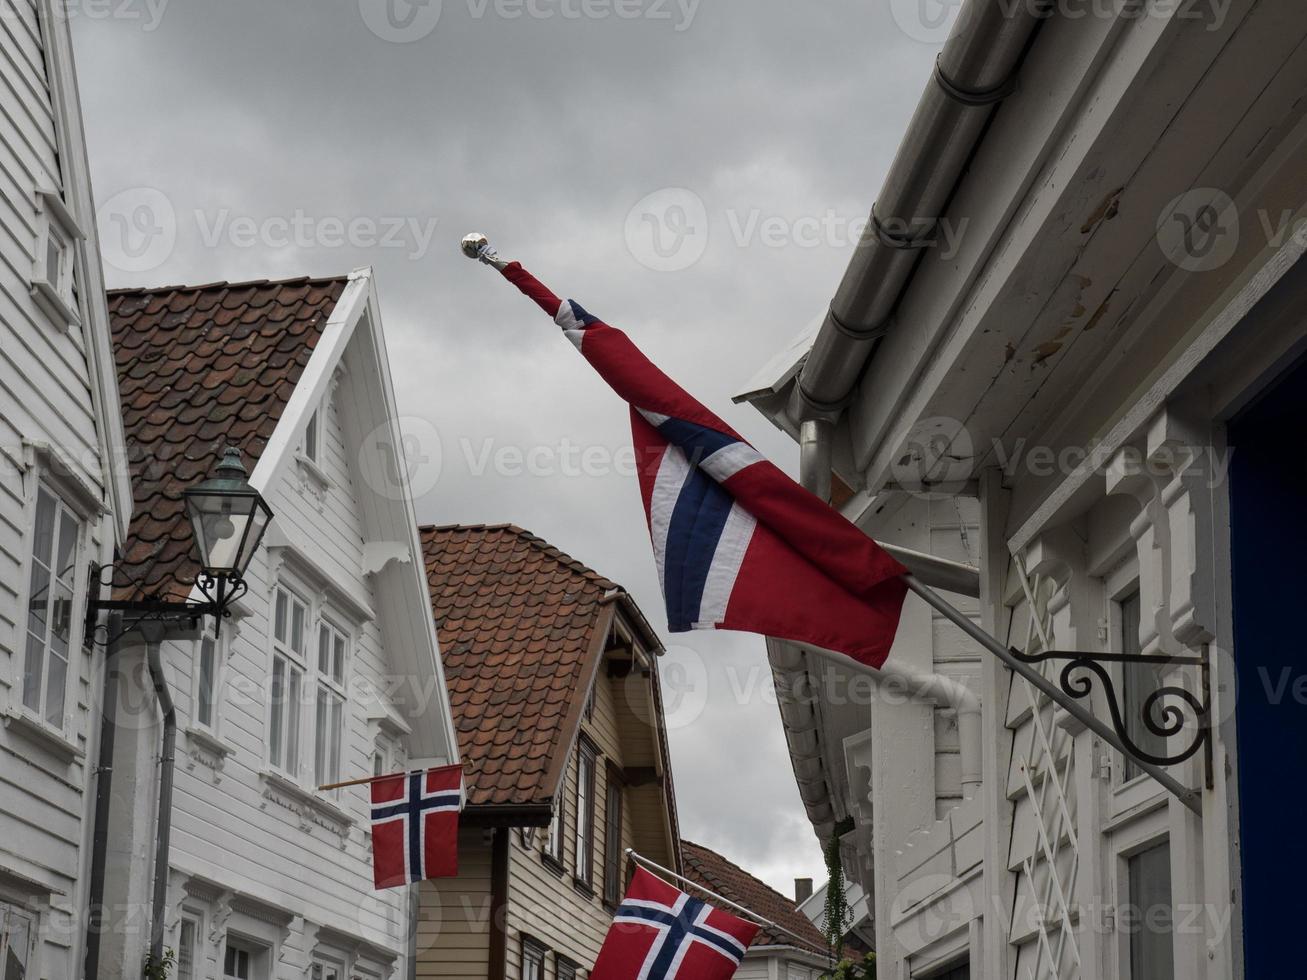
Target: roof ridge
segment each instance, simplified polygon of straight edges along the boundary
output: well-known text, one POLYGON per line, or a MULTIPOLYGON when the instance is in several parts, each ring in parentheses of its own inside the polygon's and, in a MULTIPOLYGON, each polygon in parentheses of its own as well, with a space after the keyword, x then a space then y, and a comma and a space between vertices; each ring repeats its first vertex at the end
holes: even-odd
POLYGON ((566 567, 597 585, 604 586, 613 586, 624 591, 620 584, 600 573, 539 535, 514 523, 506 522, 495 524, 471 524, 419 525, 419 532, 430 532, 487 531, 510 532, 566 567))
POLYGON ((288 286, 304 284, 315 285, 338 282, 348 282, 349 274, 339 275, 314 277, 305 275, 280 279, 255 279, 231 282, 223 280, 197 284, 176 284, 149 286, 118 287, 106 290, 106 294, 110 296, 120 295, 189 292, 198 292, 219 289, 233 289, 260 286, 288 286))

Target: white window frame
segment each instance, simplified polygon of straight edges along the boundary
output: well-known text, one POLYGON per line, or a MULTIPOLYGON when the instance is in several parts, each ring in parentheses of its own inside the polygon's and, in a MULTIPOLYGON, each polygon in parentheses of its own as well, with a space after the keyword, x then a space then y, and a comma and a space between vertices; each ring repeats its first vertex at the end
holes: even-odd
POLYGON ((187 907, 183 912, 178 927, 175 962, 176 980, 199 980, 203 972, 203 965, 201 961, 201 938, 203 925, 203 915, 187 907), (191 959, 189 975, 183 973, 183 956, 185 948, 185 930, 188 925, 192 928, 190 954, 191 959))
POLYGON ((575 866, 573 870, 575 883, 589 889, 594 889, 594 853, 596 837, 595 819, 597 810, 598 776, 599 753, 596 747, 582 742, 577 747, 575 796, 577 819, 573 833, 575 866), (589 770, 588 781, 584 776, 587 765, 589 770))
MULTIPOLYGON (((1105 964, 1112 972, 1103 980, 1130 980, 1130 935, 1120 920, 1119 914, 1130 902, 1128 862, 1130 858, 1157 845, 1170 841, 1172 848, 1172 868, 1175 866, 1175 843, 1170 832, 1168 811, 1163 808, 1149 811, 1137 818, 1126 821, 1112 828, 1109 833, 1110 875, 1106 893, 1114 898, 1112 929, 1103 931, 1110 947, 1105 951, 1105 964)), ((1172 902, 1174 907, 1174 891, 1177 878, 1172 874, 1172 902)))
POLYGON ((349 980, 349 966, 346 959, 332 955, 313 953, 311 961, 310 980, 349 980))
POLYGON ((38 961, 38 949, 37 938, 40 932, 40 918, 39 913, 16 903, 0 899, 0 966, 7 962, 12 940, 10 924, 15 919, 21 919, 27 923, 27 941, 26 958, 24 964, 26 975, 33 978, 41 976, 40 965, 38 961))
POLYGON ((34 262, 30 287, 33 298, 54 323, 65 329, 78 328, 81 323, 75 292, 77 252, 77 243, 85 239, 85 234, 58 192, 45 188, 36 188, 35 195, 37 226, 34 262), (53 250, 58 267, 50 268, 50 256, 53 250))
POLYGON ((304 459, 315 466, 321 468, 321 464, 323 409, 326 402, 322 402, 309 413, 305 423, 304 434, 301 442, 300 451, 304 459))
MULTIPOLYGON (((348 683, 354 637, 351 632, 338 625, 338 619, 324 613, 319 616, 314 630, 313 683, 313 736, 315 785, 338 781, 345 767, 350 727, 348 683), (324 733, 319 707, 323 699, 336 699, 339 714, 334 723, 334 732, 324 733), (331 646, 328 670, 323 670, 321 642, 325 634, 331 646), (334 747, 324 743, 328 735, 334 735, 335 743, 334 747), (339 654, 339 672, 335 670, 334 658, 339 654), (333 767, 329 752, 333 747, 335 756, 333 767), (328 756, 324 763, 323 754, 328 756)), ((325 723, 330 726, 333 722, 328 718, 325 723)))
POLYGON ((298 783, 304 766, 304 691, 310 681, 309 661, 310 645, 315 637, 313 603, 307 598, 308 592, 283 577, 277 580, 271 594, 268 634, 270 650, 267 692, 269 702, 267 716, 266 759, 270 769, 298 783), (294 650, 294 610, 297 605, 303 610, 301 650, 294 650), (284 597, 286 601, 285 612, 285 637, 278 637, 278 606, 284 597), (282 682, 282 691, 278 690, 276 680, 279 663, 285 664, 283 671, 287 680, 282 682), (278 714, 278 694, 284 698, 283 710, 278 714), (276 747, 279 751, 274 755, 274 739, 279 739, 276 747), (292 675, 296 679, 294 684, 287 684, 292 675))
POLYGON ((79 657, 82 649, 87 595, 87 579, 86 558, 89 521, 86 511, 77 507, 57 484, 39 474, 34 480, 27 507, 27 526, 31 529, 24 543, 24 564, 22 569, 19 638, 21 656, 14 660, 20 666, 13 688, 15 705, 21 717, 38 729, 71 744, 75 684, 80 668, 79 657), (68 639, 62 706, 58 725, 51 723, 48 718, 49 709, 50 627, 52 611, 47 601, 47 633, 43 645, 38 705, 35 709, 28 704, 27 683, 29 652, 29 611, 32 598, 32 581, 36 561, 35 548, 36 519, 42 494, 52 499, 55 507, 51 559, 55 557, 60 541, 63 515, 69 516, 74 521, 76 538, 70 558, 72 572, 67 625, 68 639))
POLYGON ((193 650, 193 672, 191 726, 216 738, 220 736, 227 666, 230 653, 231 631, 230 627, 215 638, 213 624, 207 624, 201 635, 195 640, 193 650), (201 718, 201 708, 204 693, 202 663, 205 644, 211 644, 213 653, 212 680, 213 688, 212 695, 211 716, 208 723, 201 718))

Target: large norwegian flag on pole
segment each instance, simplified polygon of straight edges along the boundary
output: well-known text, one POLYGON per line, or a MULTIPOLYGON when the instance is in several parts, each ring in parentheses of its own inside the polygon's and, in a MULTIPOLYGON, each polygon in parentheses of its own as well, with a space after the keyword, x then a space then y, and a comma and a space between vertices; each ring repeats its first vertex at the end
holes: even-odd
POLYGON ((463 770, 461 766, 449 766, 420 772, 402 773, 371 780, 371 823, 375 888, 379 890, 413 883, 432 878, 455 877, 458 873, 458 825, 463 803, 463 770))
POLYGON ((553 319, 615 392, 629 403, 642 495, 672 633, 698 629, 738 630, 806 643, 842 653, 877 669, 885 662, 896 632, 906 587, 902 577, 907 570, 834 509, 791 479, 649 361, 624 333, 595 318, 572 300, 561 300, 518 264, 491 263, 553 319))
POLYGON ((731 980, 760 927, 693 898, 638 866, 625 898, 618 909, 590 978, 594 980, 731 980))

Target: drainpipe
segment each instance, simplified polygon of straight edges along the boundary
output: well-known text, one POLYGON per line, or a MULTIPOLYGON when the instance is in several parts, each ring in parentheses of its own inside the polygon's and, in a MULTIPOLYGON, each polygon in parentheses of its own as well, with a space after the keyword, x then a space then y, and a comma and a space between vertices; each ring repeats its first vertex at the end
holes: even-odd
POLYGON ((162 957, 169 867, 172 805, 175 765, 176 713, 163 668, 160 650, 164 630, 162 624, 150 623, 141 627, 146 640, 149 671, 163 716, 164 729, 160 762, 159 790, 156 825, 157 835, 154 873, 150 955, 153 963, 159 963, 162 957))
POLYGON ((101 727, 99 745, 99 756, 96 772, 96 792, 87 906, 86 939, 83 976, 87 978, 99 977, 100 940, 105 926, 103 909, 105 888, 109 824, 118 697, 116 663, 122 620, 121 613, 110 613, 106 623, 108 639, 105 648, 105 673, 103 682, 101 727))
POLYGON ((1047 0, 1013 5, 1002 0, 966 0, 937 61, 934 78, 925 90, 872 211, 868 227, 854 254, 796 384, 790 409, 794 419, 837 418, 848 402, 877 341, 889 328, 894 311, 924 249, 932 246, 939 221, 998 103, 1015 91, 1017 71, 1034 31, 1048 12, 1047 0))

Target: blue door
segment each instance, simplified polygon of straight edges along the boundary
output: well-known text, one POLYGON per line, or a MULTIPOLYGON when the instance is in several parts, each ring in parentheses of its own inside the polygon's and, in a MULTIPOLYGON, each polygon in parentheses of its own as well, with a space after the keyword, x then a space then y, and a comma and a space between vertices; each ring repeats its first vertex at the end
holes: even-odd
POLYGON ((1307 704, 1303 703, 1307 680, 1307 547, 1307 366, 1300 366, 1230 424, 1230 485, 1233 583, 1234 656, 1238 686, 1237 727, 1246 974, 1249 979, 1302 976, 1301 936, 1307 916, 1303 885, 1307 878, 1307 704))

